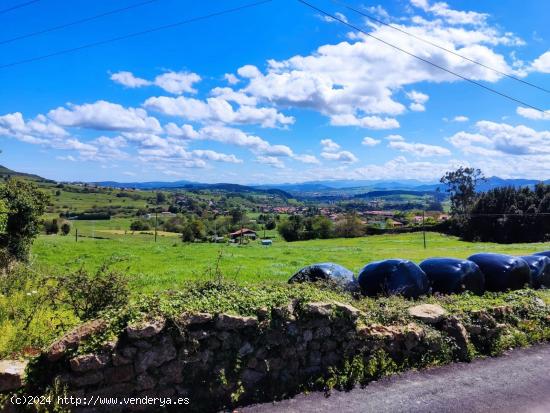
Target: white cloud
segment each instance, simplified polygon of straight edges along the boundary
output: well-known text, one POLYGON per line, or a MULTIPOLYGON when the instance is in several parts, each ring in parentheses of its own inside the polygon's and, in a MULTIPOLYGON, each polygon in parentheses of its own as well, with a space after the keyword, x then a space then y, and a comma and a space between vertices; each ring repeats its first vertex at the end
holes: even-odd
POLYGON ((431 4, 426 0, 411 0, 411 4, 421 9, 445 20, 450 24, 465 25, 463 24, 480 26, 485 24, 488 17, 488 14, 469 11, 459 11, 451 9, 447 3, 443 2, 438 2, 431 4))
POLYGON ((341 12, 337 12, 333 14, 337 19, 335 19, 329 16, 320 14, 316 15, 319 19, 325 22, 332 23, 338 23, 338 19, 340 20, 347 23, 348 21, 347 17, 342 13, 341 12))
MULTIPOLYGON (((285 126, 294 123, 295 119, 279 112, 274 108, 243 105, 239 106, 237 110, 226 100, 220 97, 212 97, 208 98, 204 101, 198 99, 181 96, 176 98, 163 96, 148 98, 144 103, 144 107, 169 116, 178 116, 190 121, 195 121, 211 123, 259 124, 263 127, 268 127, 272 128, 280 126, 285 126)), ((219 88, 216 93, 223 93, 219 88)))
POLYGON ((338 152, 322 152, 321 155, 324 159, 336 161, 344 163, 354 163, 358 161, 358 158, 352 153, 348 151, 340 151, 338 152))
POLYGON ((307 164, 320 164, 320 162, 315 156, 307 154, 302 154, 300 155, 294 155, 292 158, 300 162, 307 164))
POLYGON ((447 139, 451 144, 465 153, 497 158, 506 155, 508 160, 512 156, 520 156, 550 154, 550 130, 538 131, 523 125, 514 126, 504 123, 499 123, 488 121, 481 121, 476 123, 477 133, 472 133, 461 131, 447 139))
MULTIPOLYGON (((399 128, 399 122, 393 117, 406 112, 406 106, 395 97, 403 88, 424 82, 440 83, 462 81, 450 74, 384 45, 363 34, 348 33, 349 40, 336 44, 323 45, 309 55, 297 55, 284 60, 269 60, 265 71, 261 71, 255 66, 247 65, 240 68, 238 72, 247 79, 241 91, 280 108, 288 107, 314 110, 328 117, 332 126, 356 126, 375 129, 399 128)), ((510 33, 502 33, 498 27, 491 26, 487 23, 485 14, 452 10, 444 3, 416 2, 417 6, 425 8, 432 19, 413 17, 411 21, 401 20, 399 27, 415 35, 437 43, 447 48, 500 71, 521 76, 494 47, 498 45, 512 46, 521 44, 521 40, 510 33)), ((413 53, 436 62, 440 65, 474 80, 497 82, 502 76, 495 72, 410 37, 406 37, 387 26, 371 25, 372 34, 413 53)), ((428 98, 426 94, 414 90, 408 93, 409 108, 414 111, 424 110, 428 98)))
POLYGON ((381 143, 381 141, 370 137, 364 137, 362 141, 362 145, 368 146, 370 147, 375 146, 381 143))
POLYGON ((198 132, 194 129, 192 125, 187 124, 183 124, 181 127, 176 125, 175 123, 169 123, 165 125, 165 130, 168 135, 174 137, 185 139, 199 139, 200 136, 198 132))
POLYGON ((238 129, 223 126, 214 125, 210 126, 206 126, 199 131, 200 135, 200 139, 214 141, 249 148, 252 152, 266 156, 276 156, 289 157, 294 155, 292 150, 287 145, 273 145, 258 136, 248 134, 238 129))
POLYGON ((385 139, 389 141, 403 141, 405 140, 403 136, 395 134, 391 134, 393 135, 389 135, 384 138, 385 139))
POLYGON ((264 164, 271 166, 275 168, 283 169, 285 166, 283 162, 278 158, 273 156, 257 156, 255 161, 259 163, 264 164))
POLYGON ((425 103, 429 100, 429 96, 423 93, 413 90, 411 91, 406 93, 407 98, 411 100, 412 102, 409 106, 409 108, 413 111, 418 111, 418 112, 427 110, 425 109, 425 103))
POLYGON ((465 116, 461 115, 457 115, 459 116, 455 116, 453 119, 454 122, 465 122, 469 121, 469 118, 465 116))
POLYGON ((531 66, 533 70, 544 73, 550 73, 550 51, 548 51, 543 54, 533 61, 531 66))
POLYGON ((322 139, 320 142, 322 146, 324 151, 329 152, 335 152, 339 150, 340 149, 340 145, 335 142, 331 139, 327 138, 328 139, 322 139))
POLYGON ((126 71, 121 71, 111 74, 110 79, 117 83, 118 83, 129 88, 137 88, 150 85, 153 83, 149 81, 135 76, 134 76, 132 72, 126 71))
POLYGON ((189 93, 196 93, 197 91, 193 87, 193 85, 201 80, 201 77, 195 73, 185 72, 167 72, 156 77, 153 83, 170 93, 179 95, 186 92, 189 93))
POLYGON ((0 116, 0 136, 10 137, 15 138, 21 141, 33 144, 47 144, 51 142, 60 140, 69 136, 68 132, 42 115, 38 115, 35 119, 25 121, 21 112, 16 112, 0 116))
POLYGON ((234 85, 238 83, 239 83, 240 79, 238 77, 231 73, 227 73, 224 75, 224 79, 231 85, 234 85))
POLYGON ((110 79, 129 88, 137 88, 146 86, 155 85, 170 93, 178 95, 185 93, 195 93, 197 92, 193 85, 201 80, 201 78, 198 74, 190 72, 182 71, 179 72, 169 71, 157 76, 152 81, 137 77, 132 72, 126 71, 120 71, 115 73, 111 74, 110 79))
POLYGON ((516 113, 525 118, 531 119, 534 120, 550 120, 550 110, 545 111, 544 113, 534 109, 530 108, 521 107, 517 107, 516 112, 516 113))
POLYGON ((261 76, 261 73, 257 67, 253 65, 245 65, 238 69, 237 73, 242 77, 252 79, 261 76))
POLYGON ((449 150, 445 148, 440 146, 418 143, 412 143, 401 141, 390 141, 388 147, 399 150, 399 151, 412 153, 418 156, 424 157, 439 156, 446 156, 452 154, 449 150))
POLYGON ((48 115, 54 122, 62 126, 83 128, 99 130, 122 131, 149 132, 158 132, 162 131, 159 121, 156 118, 148 116, 146 110, 139 108, 126 108, 119 104, 109 102, 100 100, 93 103, 89 103, 81 105, 69 104, 67 108, 61 107, 51 110, 48 115))

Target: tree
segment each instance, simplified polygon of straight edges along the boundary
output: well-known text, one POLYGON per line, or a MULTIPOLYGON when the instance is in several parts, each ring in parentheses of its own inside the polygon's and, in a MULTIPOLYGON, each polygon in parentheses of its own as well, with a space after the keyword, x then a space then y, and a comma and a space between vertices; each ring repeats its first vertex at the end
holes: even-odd
POLYGON ((265 223, 265 229, 270 230, 272 230, 276 228, 276 224, 275 220, 271 219, 265 223))
POLYGON ((476 198, 476 187, 478 182, 485 180, 484 176, 480 169, 465 167, 461 167, 455 171, 447 172, 439 181, 446 186, 446 192, 450 193, 451 209, 451 215, 458 217, 463 217, 468 213, 476 198))
POLYGON ((365 235, 365 226, 357 216, 355 213, 346 214, 344 218, 336 222, 335 229, 335 233, 336 237, 348 238, 359 237, 365 235))
POLYGON ((9 255, 18 260, 27 260, 32 242, 40 230, 40 220, 45 211, 48 201, 48 197, 44 192, 40 191, 34 183, 16 178, 10 178, 4 185, 0 186, 0 198, 4 203, 8 211, 7 220, 4 233, 0 235, 0 247, 6 248, 9 255))
POLYGON ((157 192, 156 195, 156 201, 157 205, 164 204, 166 201, 166 195, 162 192, 157 192))

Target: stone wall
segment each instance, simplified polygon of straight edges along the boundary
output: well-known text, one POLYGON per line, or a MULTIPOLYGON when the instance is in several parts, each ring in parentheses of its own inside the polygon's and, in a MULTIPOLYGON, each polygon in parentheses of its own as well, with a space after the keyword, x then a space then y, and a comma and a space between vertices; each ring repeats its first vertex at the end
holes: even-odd
MULTIPOLYGON (((456 317, 447 316, 441 307, 426 305, 413 308, 409 313, 417 322, 393 326, 365 324, 365 315, 350 305, 335 303, 291 303, 287 306, 259 311, 255 317, 200 313, 183 315, 169 319, 155 318, 125 327, 118 337, 95 343, 95 350, 86 352, 94 338, 100 337, 107 325, 102 319, 84 324, 54 343, 30 368, 28 393, 42 391, 56 383, 70 395, 77 397, 188 397, 191 403, 187 406, 175 408, 171 411, 215 411, 249 403, 286 397, 317 383, 327 383, 338 375, 362 375, 363 379, 373 378, 384 370, 382 354, 398 365, 420 367, 451 348, 455 359, 467 359, 471 342, 484 344, 486 336, 499 334, 498 317, 484 312, 468 317, 471 322, 467 327, 456 317), (358 371, 354 373, 350 367, 351 360, 360 361, 358 371)), ((78 407, 73 411, 160 411, 159 407, 135 406, 78 407)), ((504 317, 507 311, 499 309, 504 317)))

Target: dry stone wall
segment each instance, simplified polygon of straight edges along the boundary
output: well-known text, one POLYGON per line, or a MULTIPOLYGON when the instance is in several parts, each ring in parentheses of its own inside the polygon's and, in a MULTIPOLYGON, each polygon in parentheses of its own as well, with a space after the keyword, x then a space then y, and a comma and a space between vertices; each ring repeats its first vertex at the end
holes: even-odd
MULTIPOLYGON (((433 306, 410 310, 418 321, 402 325, 387 326, 365 323, 364 313, 349 305, 335 302, 298 304, 294 302, 282 307, 258 311, 256 318, 222 314, 185 314, 171 319, 155 318, 127 326, 116 338, 97 344, 94 351, 84 351, 92 337, 100 337, 107 325, 102 319, 84 324, 56 342, 31 366, 28 392, 44 390, 45 386, 63 388, 67 396, 92 398, 103 397, 155 397, 190 398, 188 407, 165 408, 170 411, 215 411, 257 401, 271 400, 291 395, 318 381, 325 383, 336 375, 375 374, 383 369, 380 354, 386 355, 394 363, 411 366, 422 366, 422 361, 440 356, 450 339, 457 358, 467 358, 471 340, 482 343, 485 336, 499 333, 499 324, 492 314, 473 315, 473 324, 464 326, 460 320, 433 306), (373 372, 354 372, 349 369, 351 360, 361 360, 360 367, 373 372)), ((78 407, 72 411, 96 412, 109 411, 162 411, 158 406, 137 405, 78 407)))

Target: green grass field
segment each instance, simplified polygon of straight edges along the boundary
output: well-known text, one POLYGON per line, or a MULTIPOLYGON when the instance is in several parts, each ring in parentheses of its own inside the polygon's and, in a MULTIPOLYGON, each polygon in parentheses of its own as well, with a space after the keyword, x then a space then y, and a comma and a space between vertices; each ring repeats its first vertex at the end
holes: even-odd
POLYGON ((510 254, 525 255, 538 251, 550 249, 550 244, 512 244, 470 243, 437 233, 427 233, 427 249, 423 248, 422 233, 373 236, 363 238, 319 240, 287 243, 275 237, 272 247, 262 247, 258 241, 243 245, 201 243, 184 244, 175 236, 159 236, 155 244, 152 235, 126 233, 130 220, 119 219, 110 221, 78 222, 81 233, 90 235, 93 230, 95 235, 110 239, 81 238, 75 243, 74 234, 65 237, 57 235, 51 236, 42 235, 35 241, 33 249, 33 261, 38 267, 54 273, 66 272, 82 266, 92 269, 97 268, 103 261, 111 259, 122 260, 114 265, 130 274, 132 289, 137 292, 148 292, 166 289, 176 289, 188 280, 204 280, 212 277, 220 254, 220 268, 225 277, 241 282, 250 283, 284 282, 298 269, 311 263, 332 261, 343 265, 357 272, 362 266, 371 261, 390 258, 404 258, 419 262, 425 258, 440 256, 463 258, 478 252, 498 252, 510 254))

